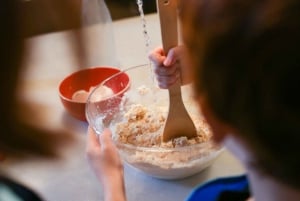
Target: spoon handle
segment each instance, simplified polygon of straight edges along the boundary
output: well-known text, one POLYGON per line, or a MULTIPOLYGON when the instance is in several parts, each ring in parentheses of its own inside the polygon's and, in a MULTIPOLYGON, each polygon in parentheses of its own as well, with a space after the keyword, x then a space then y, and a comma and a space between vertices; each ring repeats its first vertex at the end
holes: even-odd
POLYGON ((161 32, 163 48, 165 52, 166 55, 170 49, 178 45, 178 31, 177 10, 177 0, 157 0, 157 8, 159 15, 161 28, 161 32))
MULTIPOLYGON (((177 9, 177 0, 157 0, 157 9, 159 13, 161 29, 162 43, 165 54, 166 55, 167 55, 170 49, 177 46, 178 44, 178 30, 177 9)), ((178 81, 168 89, 171 96, 181 96, 180 81, 178 81)))
MULTIPOLYGON (((196 136, 196 129, 186 109, 182 100, 181 91, 181 82, 179 79, 176 83, 169 88, 169 111, 165 125, 163 134, 162 139, 165 142, 178 137, 185 136, 191 138, 196 136)), ((177 0, 157 0, 157 9, 159 14, 160 20, 162 40, 163 48, 166 56, 170 49, 178 45, 178 35, 177 4, 177 0)))

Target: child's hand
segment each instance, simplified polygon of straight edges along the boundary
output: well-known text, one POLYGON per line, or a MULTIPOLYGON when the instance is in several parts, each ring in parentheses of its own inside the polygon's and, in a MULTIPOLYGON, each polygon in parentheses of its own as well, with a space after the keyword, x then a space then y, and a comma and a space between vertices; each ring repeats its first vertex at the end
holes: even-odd
POLYGON ((160 88, 166 89, 173 85, 181 76, 181 67, 180 60, 182 48, 178 46, 173 48, 169 50, 168 54, 166 57, 162 48, 157 48, 152 51, 149 55, 149 58, 152 62, 154 66, 154 72, 160 88))
POLYGON ((116 147, 112 140, 111 135, 111 131, 107 128, 101 135, 96 135, 93 129, 89 126, 87 136, 87 148, 86 150, 88 161, 93 170, 103 187, 105 196, 105 200, 121 200, 119 201, 125 200, 124 180, 123 175, 123 165, 120 158, 116 147))

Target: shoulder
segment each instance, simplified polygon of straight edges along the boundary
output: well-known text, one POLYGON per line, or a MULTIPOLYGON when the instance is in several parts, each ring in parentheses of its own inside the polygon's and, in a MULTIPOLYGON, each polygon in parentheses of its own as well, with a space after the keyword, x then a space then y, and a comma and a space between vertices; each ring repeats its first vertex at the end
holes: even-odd
POLYGON ((0 176, 0 200, 19 201, 42 201, 41 199, 35 192, 28 188, 10 179, 3 177, 0 176))
POLYGON ((188 197, 186 201, 195 201, 199 200, 212 201, 234 201, 245 200, 250 196, 248 179, 246 175, 238 175, 240 176, 235 176, 229 177, 219 178, 200 185, 197 187, 195 189, 188 197))

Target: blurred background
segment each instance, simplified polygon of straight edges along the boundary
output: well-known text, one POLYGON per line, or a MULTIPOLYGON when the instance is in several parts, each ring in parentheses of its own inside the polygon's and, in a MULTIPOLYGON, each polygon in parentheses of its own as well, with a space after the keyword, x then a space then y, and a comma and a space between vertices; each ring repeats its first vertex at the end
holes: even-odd
MULTIPOLYGON (((137 5, 136 0, 105 0, 106 3, 111 13, 112 19, 115 20, 116 20, 128 17, 139 15, 138 9, 137 5)), ((144 13, 146 14, 156 12, 156 0, 143 0, 143 5, 144 13)))
MULTIPOLYGON (((26 29, 28 35, 34 35, 56 31, 64 30, 74 28, 79 26, 81 20, 82 4, 95 5, 90 8, 94 13, 98 9, 103 11, 103 8, 97 8, 97 6, 102 6, 104 1, 107 6, 111 16, 112 20, 117 20, 129 17, 137 16, 139 15, 138 6, 136 0, 68 0, 22 0, 22 12, 21 14, 24 20, 24 25, 26 29), (100 1, 97 3, 95 2, 100 1)), ((145 14, 156 12, 156 0, 143 0, 143 9, 145 14)), ((98 11, 98 15, 103 15, 103 13, 99 12, 98 11)))

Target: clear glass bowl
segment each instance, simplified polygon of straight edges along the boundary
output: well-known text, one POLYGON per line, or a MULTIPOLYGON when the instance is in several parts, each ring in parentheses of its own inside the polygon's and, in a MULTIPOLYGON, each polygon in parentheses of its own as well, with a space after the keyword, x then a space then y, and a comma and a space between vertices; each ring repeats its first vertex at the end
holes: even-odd
POLYGON ((184 137, 165 143, 160 139, 164 128, 164 121, 167 115, 169 105, 168 95, 168 91, 157 87, 150 65, 142 65, 144 66, 133 67, 125 70, 112 76, 104 81, 93 90, 88 99, 86 107, 86 116, 89 123, 95 130, 100 135, 104 128, 111 128, 113 135, 113 139, 117 146, 122 159, 131 166, 153 177, 164 179, 178 179, 187 177, 196 174, 212 164, 217 157, 222 152, 223 148, 214 144, 211 137, 211 133, 192 97, 192 85, 183 86, 182 91, 183 101, 196 126, 199 136, 195 139, 188 140, 184 137), (106 87, 112 88, 113 94, 104 95, 99 101, 99 94, 106 87))

